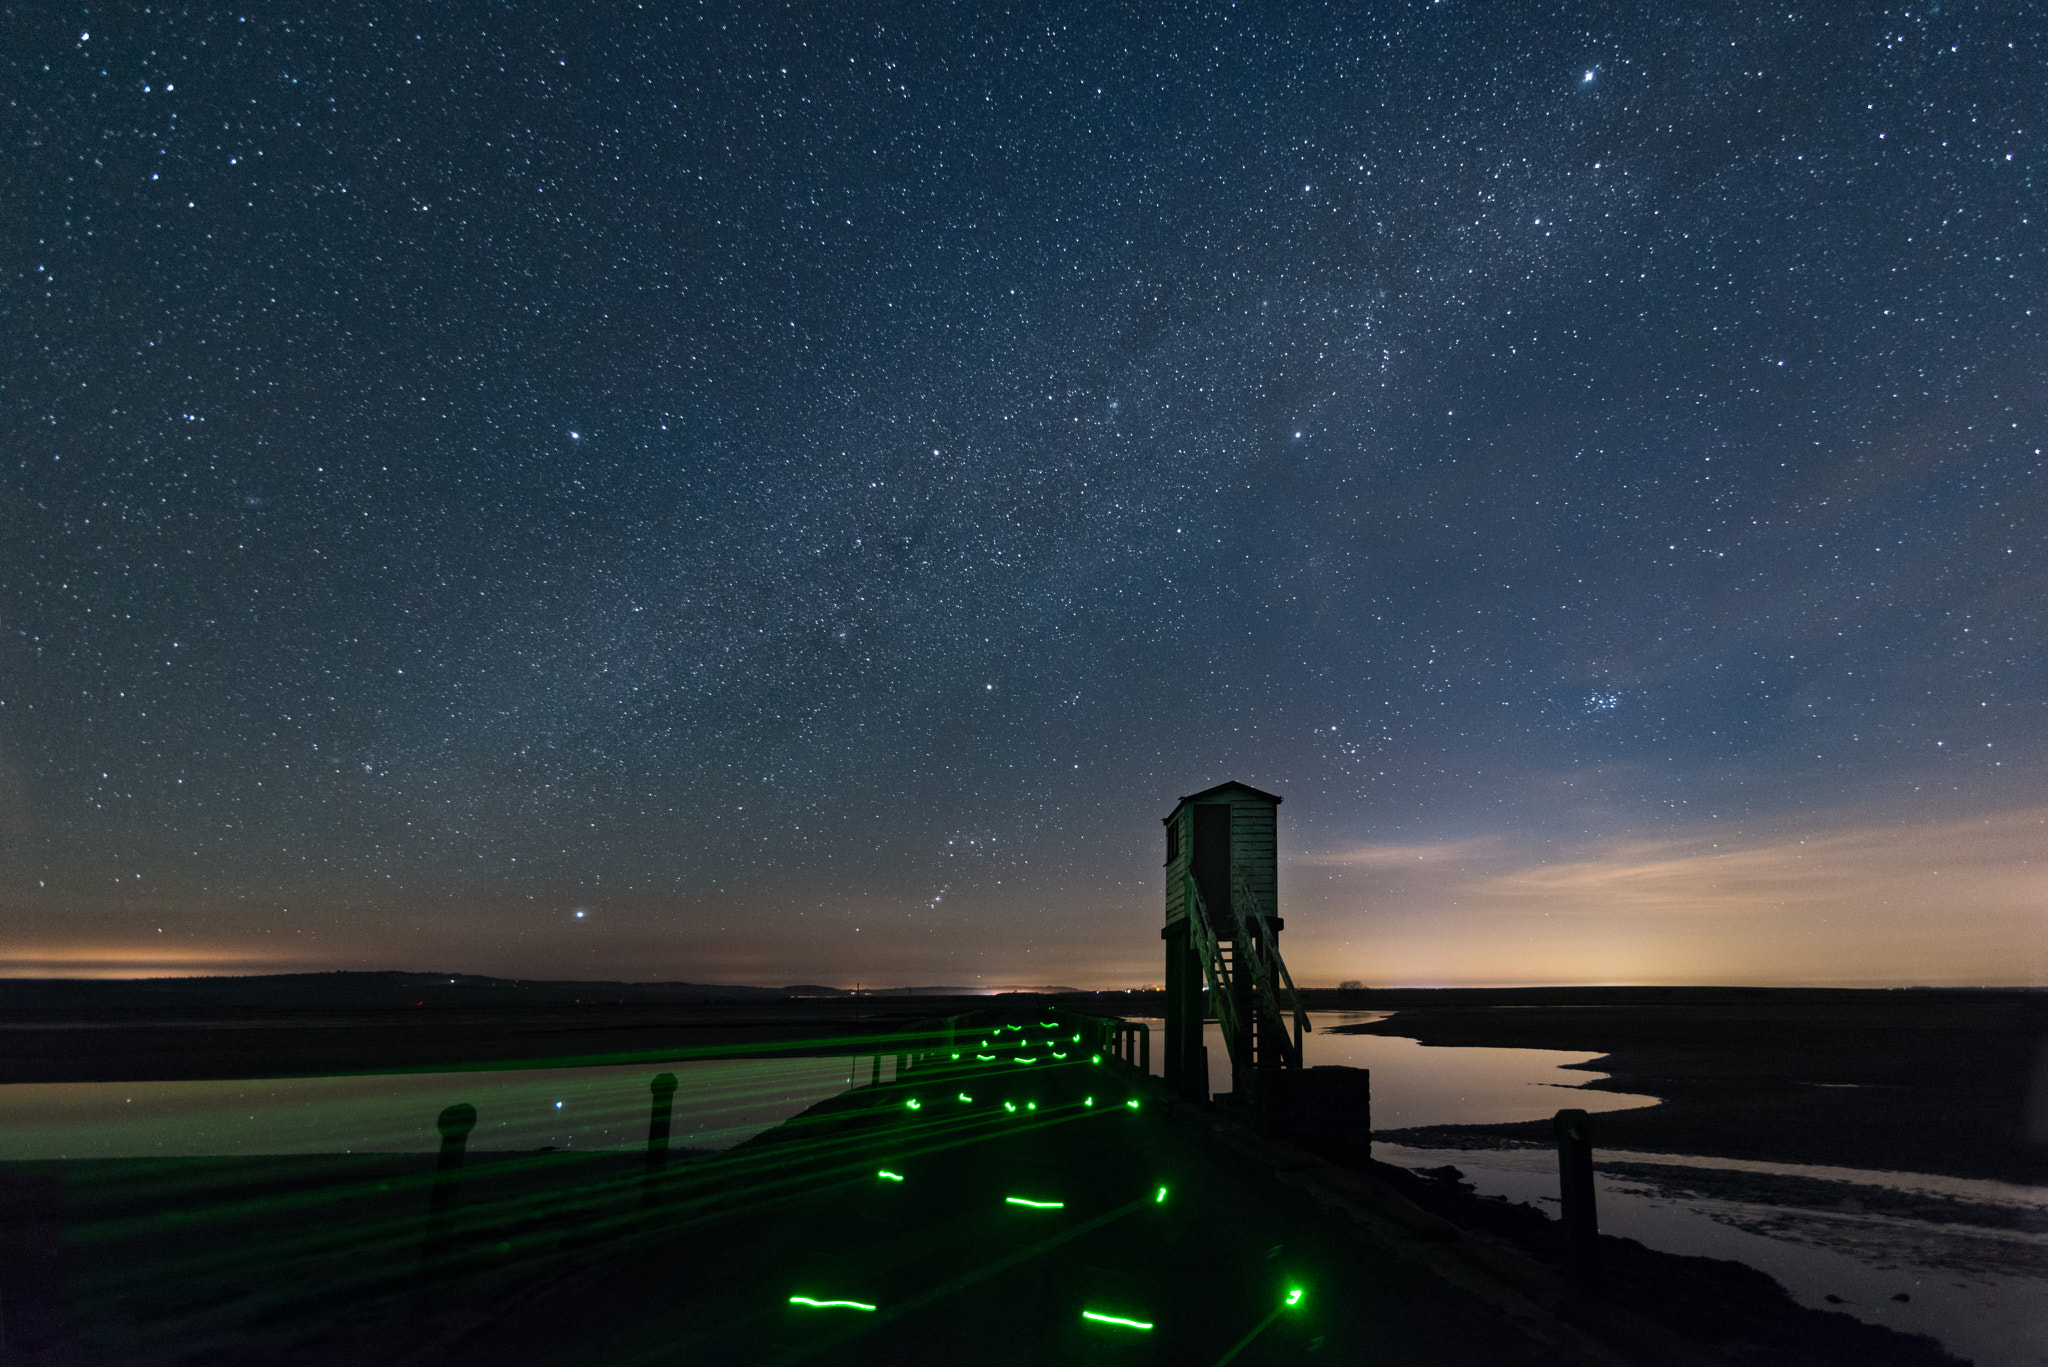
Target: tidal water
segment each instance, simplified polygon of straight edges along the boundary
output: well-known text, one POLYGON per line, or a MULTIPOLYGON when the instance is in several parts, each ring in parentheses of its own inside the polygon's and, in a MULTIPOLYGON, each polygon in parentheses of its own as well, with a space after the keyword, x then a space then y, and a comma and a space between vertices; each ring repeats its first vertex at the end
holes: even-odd
POLYGON ((142 1083, 35 1083, 0 1086, 0 1160, 221 1156, 433 1151, 441 1142, 434 1124, 442 1107, 462 1101, 475 1106, 479 1118, 468 1145, 472 1151, 597 1150, 645 1145, 650 1107, 649 1080, 664 1070, 678 1075, 670 1142, 677 1147, 722 1149, 779 1123, 849 1086, 853 1064, 844 1056, 652 1063, 633 1066, 142 1083))
MULTIPOLYGON (((662 1071, 677 1074, 671 1142, 680 1147, 722 1149, 770 1127, 871 1075, 869 1058, 815 1057, 644 1063, 630 1066, 174 1082, 13 1084, 0 1086, 0 1160, 169 1157, 432 1151, 440 1144, 434 1121, 444 1106, 461 1101, 476 1106, 479 1119, 468 1145, 474 1151, 590 1150, 637 1147, 646 1141, 650 1078, 662 1071)), ((1589 1077, 1562 1068, 1595 1055, 1519 1049, 1426 1049, 1410 1039, 1324 1034, 1326 1026, 1380 1018, 1380 1013, 1316 1013, 1308 1050, 1310 1063, 1344 1063, 1373 1069, 1376 1127, 1440 1123, 1487 1123, 1545 1117, 1564 1104, 1602 1110, 1652 1103, 1652 1098, 1568 1091, 1589 1077)), ((1230 1088, 1227 1054, 1211 1026, 1210 1055, 1216 1091, 1230 1088)), ((1154 1020, 1154 1065, 1157 1072, 1161 1022, 1154 1020)), ((893 1076, 893 1060, 883 1058, 883 1077, 893 1076)))
MULTIPOLYGON (((1936 1338, 1950 1351, 1986 1367, 2048 1367, 2048 1188, 1940 1176, 1595 1149, 1602 1230, 1664 1251, 1739 1261, 1772 1275, 1801 1304, 1936 1338)), ((1371 1068, 1375 1129, 1536 1119, 1572 1105, 1594 1113, 1654 1103, 1654 1098, 1572 1089, 1602 1075, 1564 1067, 1599 1057, 1548 1051, 1425 1046, 1411 1039, 1324 1034, 1328 1026, 1384 1018, 1384 1014, 1311 1013, 1318 1030, 1304 1038, 1305 1062, 1371 1068)), ((1481 1194, 1558 1210, 1556 1154, 1548 1148, 1468 1151, 1375 1144, 1380 1160, 1413 1169, 1456 1165, 1481 1194)), ((1210 1026, 1212 1089, 1229 1089, 1227 1060, 1210 1026)))

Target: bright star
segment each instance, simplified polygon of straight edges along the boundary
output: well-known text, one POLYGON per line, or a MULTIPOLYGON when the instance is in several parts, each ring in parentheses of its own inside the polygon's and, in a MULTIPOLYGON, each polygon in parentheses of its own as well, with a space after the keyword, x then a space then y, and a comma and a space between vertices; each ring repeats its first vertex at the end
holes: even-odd
POLYGON ((1595 70, 1589 69, 1583 74, 1582 83, 1591 83, 1595 78, 1595 70))

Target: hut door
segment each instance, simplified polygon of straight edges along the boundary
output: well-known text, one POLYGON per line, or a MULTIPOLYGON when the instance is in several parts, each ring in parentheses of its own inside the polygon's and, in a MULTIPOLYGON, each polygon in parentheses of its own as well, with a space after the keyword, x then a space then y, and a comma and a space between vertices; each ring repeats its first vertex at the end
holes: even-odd
POLYGON ((1218 935, 1225 935, 1230 905, 1230 852, 1231 806, 1225 803, 1195 805, 1192 809, 1193 827, 1192 872, 1200 896, 1218 935))

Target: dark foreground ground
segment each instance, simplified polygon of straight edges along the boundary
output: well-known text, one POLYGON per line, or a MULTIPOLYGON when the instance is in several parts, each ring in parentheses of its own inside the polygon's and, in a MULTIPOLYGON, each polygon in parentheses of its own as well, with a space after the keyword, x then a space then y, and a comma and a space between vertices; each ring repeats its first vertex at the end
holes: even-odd
MULTIPOLYGON (((1604 1280, 1592 1290, 1567 1279, 1554 1221, 1347 1154, 1344 1167, 1257 1135, 1225 1108, 1189 1106, 1117 1062, 967 1060, 847 1093, 724 1155, 679 1154, 655 1189, 638 1155, 486 1154, 468 1160, 444 1259, 423 1261, 431 1154, 0 1164, 0 1363, 234 1367, 461 1361, 499 1364, 677 1362, 1183 1363, 1242 1362, 1932 1364, 1947 1361, 1931 1344, 1796 1306, 1760 1272, 1604 1240, 1604 1280), (1008 1195, 1061 1202, 1058 1209, 1011 1205, 1008 1195), (877 1307, 793 1305, 794 1295, 877 1307), (1084 1318, 1090 1309, 1152 1329, 1084 1318)), ((1659 1107, 1596 1117, 1598 1145, 1995 1176, 2040 1172, 2025 1139, 2025 1095, 2043 1019, 2028 994, 1667 994, 1470 994, 1323 997, 1312 1006, 1399 1009, 1373 1029, 1443 1043, 1599 1051, 1614 1088, 1666 1097, 1659 1107)), ((719 997, 696 991, 343 974, 349 981, 259 980, 157 991, 0 990, 6 1081, 261 1076, 756 1054, 869 1052, 946 1014, 993 1010, 1029 1027, 1065 1011, 1154 1015, 1145 998, 1046 1000, 719 997)), ((1491 1127, 1439 1137, 1462 1144, 1548 1138, 1542 1127, 1491 1127)))
MULTIPOLYGON (((1299 1362, 1453 1364, 1948 1364, 1932 1344, 1794 1305, 1761 1273, 1606 1239, 1597 1288, 1567 1278, 1553 1222, 1370 1162, 1345 1168, 1259 1134, 1225 1109, 1177 1102, 1151 1079, 1075 1045, 1080 1017, 1019 1005, 895 1082, 854 1089, 725 1154, 679 1154, 653 1182, 640 1155, 493 1154, 467 1160, 441 1243, 431 1241, 432 1155, 0 1163, 0 1297, 8 1363, 258 1367, 465 1362, 498 1365, 776 1362, 991 1364, 1299 1362)), ((850 1011, 840 1023, 866 1037, 879 1022, 850 1011)))

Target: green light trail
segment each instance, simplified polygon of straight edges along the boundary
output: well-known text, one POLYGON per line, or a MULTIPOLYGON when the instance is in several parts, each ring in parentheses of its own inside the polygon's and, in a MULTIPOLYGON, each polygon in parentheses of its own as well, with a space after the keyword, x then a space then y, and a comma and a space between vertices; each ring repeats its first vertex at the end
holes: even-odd
POLYGON ((1131 1109, 1136 1110, 1140 1108, 1140 1101, 1134 1098, 1126 1101, 1126 1105, 1131 1109))
MULTIPOLYGON (((335 1283, 383 1314, 388 1267, 414 1257, 432 1176, 380 1154, 335 1158, 321 1152, 293 1160, 305 1166, 305 1187, 284 1192, 244 1187, 200 1164, 189 1178, 174 1162, 121 1170, 120 1182, 147 1185, 148 1203, 114 1199, 121 1191, 111 1179, 80 1235, 98 1247, 121 1243, 124 1262, 100 1280, 141 1296, 172 1281, 193 1283, 195 1309, 180 1312, 179 1333, 228 1325, 292 1302, 280 1293, 253 1289, 253 1267, 277 1261, 351 1259, 335 1283), (285 1212, 304 1213, 293 1233, 254 1258, 237 1222, 274 1219, 285 1212), (130 1254, 124 1245, 166 1231, 189 1236, 202 1231, 224 1237, 130 1254), (236 1293, 214 1296, 215 1283, 236 1293)), ((535 1212, 590 1239, 618 1239, 635 1246, 653 1236, 636 1157, 630 1178, 615 1176, 640 1146, 647 1114, 645 1078, 507 1079, 517 1064, 433 1070, 452 1074, 450 1085, 510 1085, 556 1088, 543 1104, 551 1117, 557 1096, 581 1116, 571 1152, 503 1151, 488 1142, 508 1107, 482 1094, 470 1097, 485 1114, 461 1177, 460 1217, 476 1256, 464 1252, 462 1275, 524 1276, 553 1257, 553 1240, 524 1230, 535 1212), (582 1151, 587 1137, 603 1136, 606 1157, 582 1151)), ((673 1157, 662 1187, 661 1230, 716 1228, 741 1208, 753 1219, 768 1219, 816 1200, 820 1176, 839 1190, 872 1192, 872 1181, 906 1182, 900 1171, 870 1169, 874 1148, 863 1154, 834 1128, 840 1117, 879 1102, 878 1120, 894 1102, 921 1113, 922 1099, 884 1086, 862 1096, 840 1072, 825 1098, 846 1092, 846 1103, 789 1121, 789 1141, 768 1149, 673 1157)), ((937 1031, 766 1043, 749 1046, 577 1056, 574 1065, 592 1068, 705 1062, 746 1063, 744 1071, 712 1076, 676 1095, 679 1142, 760 1125, 740 1108, 787 1097, 791 1070, 845 1066, 788 1051, 830 1049, 858 1060, 858 1079, 866 1082, 871 1052, 907 1054, 922 1062, 944 1059, 953 1042, 937 1031), (688 1128, 701 1115, 703 1130, 688 1128)), ((999 1136, 1022 1136, 1008 1121, 1047 1110, 1046 1125, 1075 1119, 1058 1100, 1006 1103, 1006 1112, 935 1118, 897 1136, 917 1136, 905 1157, 948 1152, 999 1136)), ((1010 1026, 1018 1040, 997 1033, 985 1062, 1002 1060, 1001 1048, 1041 1047, 1040 1055, 1017 1058, 1029 1066, 1041 1058, 1068 1059, 1055 1040, 1028 1041, 1026 1027, 1010 1026)), ((1040 1233, 1059 1241, 1146 1202, 1140 1196, 1131 1208, 1095 1217, 1078 1209, 1076 1221, 1032 1221, 1034 1248, 1040 1233)), ((887 1321, 904 1311, 853 1301, 790 1296, 792 1308, 857 1310, 887 1321)), ((1065 1211, 1065 1202, 1017 1199, 1007 1202, 1031 1209, 1065 1211)), ((337 1110, 349 1124, 368 1105, 351 1097, 337 1110)), ((426 1070, 382 1069, 353 1077, 406 1076, 426 1070)), ((298 1082, 236 1081, 232 1086, 284 1088, 298 1082)), ((430 1104, 414 1127, 432 1138, 430 1104)), ((838 1321, 846 1333, 876 1327, 868 1322, 838 1321)), ((962 1090, 957 1101, 971 1108, 978 1100, 962 1090)))
POLYGON ((1082 1314, 1083 1319, 1145 1331, 1153 1330, 1154 1325, 1146 1322, 1084 1310, 1082 1314))
POLYGON ((1304 1296, 1304 1288, 1290 1287, 1280 1304, 1259 1321, 1253 1328, 1217 1361, 1216 1367, 1223 1367, 1232 1361, 1277 1319, 1284 1309, 1299 1306, 1304 1296))
POLYGON ((1158 1188, 1154 1199, 1156 1203, 1162 1203, 1166 1200, 1168 1188, 1162 1185, 1158 1188))

